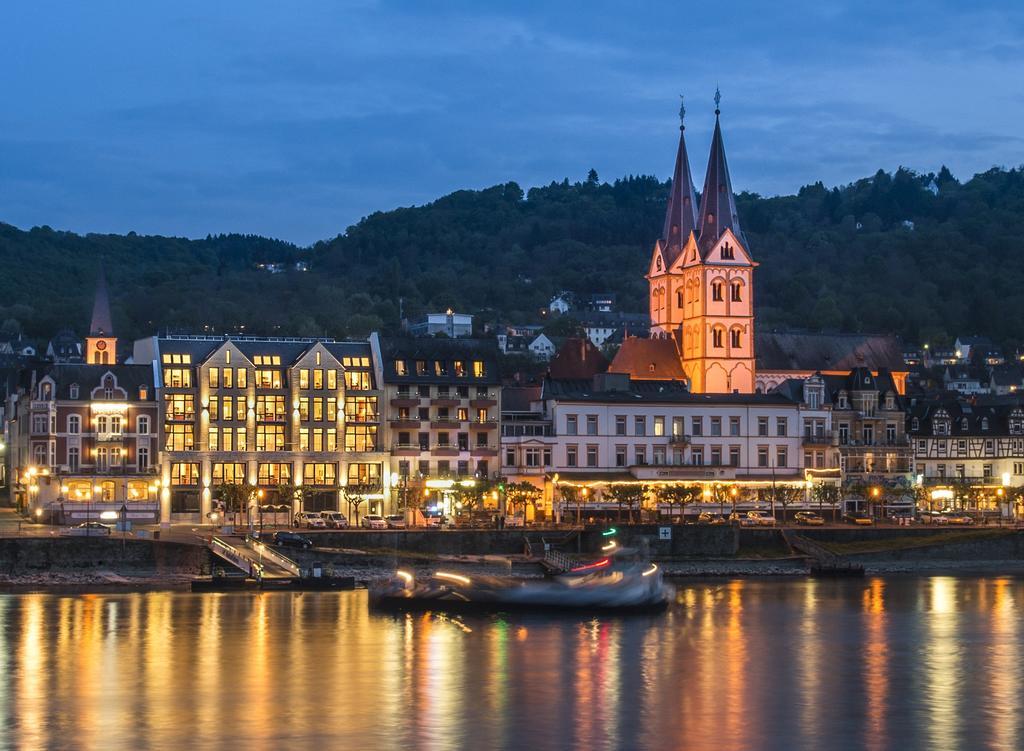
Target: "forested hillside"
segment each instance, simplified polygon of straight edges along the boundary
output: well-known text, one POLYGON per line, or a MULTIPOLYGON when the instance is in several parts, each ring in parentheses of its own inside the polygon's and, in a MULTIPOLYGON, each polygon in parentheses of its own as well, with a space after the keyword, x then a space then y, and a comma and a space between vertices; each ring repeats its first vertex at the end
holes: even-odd
MULTIPOLYGON (((375 213, 337 237, 306 248, 255 236, 228 235, 197 240, 135 235, 78 235, 42 227, 24 231, 0 223, 0 255, 6 273, 0 278, 0 320, 5 334, 22 327, 26 335, 44 337, 67 325, 84 334, 98 261, 103 257, 109 279, 116 327, 129 338, 166 328, 302 335, 361 335, 374 328, 397 329, 400 297, 406 314, 449 307, 476 313, 484 320, 533 322, 555 292, 615 291, 624 310, 646 309, 645 272, 653 242, 661 227, 668 185, 650 177, 633 177, 602 184, 594 173, 583 183, 562 182, 524 192, 514 182, 480 191, 459 191, 425 206, 375 213), (310 270, 272 274, 256 269, 257 263, 308 261, 310 270)), ((936 175, 884 172, 841 188, 808 185, 793 196, 763 198, 749 193, 738 196, 740 219, 759 268, 756 291, 760 326, 897 332, 910 341, 941 342, 962 333, 985 333, 1012 347, 1024 339, 1024 171, 993 169, 960 185, 944 168, 936 175)))

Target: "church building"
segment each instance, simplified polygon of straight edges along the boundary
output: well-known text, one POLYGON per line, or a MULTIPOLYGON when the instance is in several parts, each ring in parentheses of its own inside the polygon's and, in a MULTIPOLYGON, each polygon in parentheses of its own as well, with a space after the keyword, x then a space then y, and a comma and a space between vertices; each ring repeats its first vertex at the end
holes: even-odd
POLYGON ((740 225, 727 164, 716 93, 716 121, 700 204, 697 205, 685 142, 684 109, 680 110, 680 139, 662 237, 656 241, 648 273, 652 337, 673 340, 692 393, 731 393, 750 394, 755 392, 753 276, 757 263, 753 260, 740 225))

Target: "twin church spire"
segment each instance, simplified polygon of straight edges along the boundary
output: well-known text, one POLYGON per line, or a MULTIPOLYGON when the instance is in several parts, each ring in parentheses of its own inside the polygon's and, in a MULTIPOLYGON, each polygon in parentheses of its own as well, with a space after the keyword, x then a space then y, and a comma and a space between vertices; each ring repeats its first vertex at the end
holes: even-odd
POLYGON ((690 232, 693 232, 702 255, 707 255, 726 229, 730 229, 741 242, 745 242, 741 230, 729 173, 720 123, 720 94, 716 91, 715 126, 703 189, 698 210, 685 141, 684 104, 680 105, 680 136, 662 237, 662 246, 666 264, 670 267, 687 243, 690 232))
POLYGON ((692 393, 754 393, 755 385, 753 277, 757 264, 750 257, 740 225, 731 183, 720 123, 719 96, 716 91, 716 119, 703 189, 698 207, 685 142, 684 108, 680 109, 680 138, 662 237, 656 242, 647 278, 649 285, 651 335, 673 341, 692 393))

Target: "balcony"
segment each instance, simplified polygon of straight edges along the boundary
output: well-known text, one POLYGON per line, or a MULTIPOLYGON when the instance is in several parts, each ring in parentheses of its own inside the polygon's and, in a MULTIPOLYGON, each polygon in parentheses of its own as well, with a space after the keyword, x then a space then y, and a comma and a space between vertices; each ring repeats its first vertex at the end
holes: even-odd
POLYGON ((486 457, 497 456, 499 447, 490 445, 475 445, 471 450, 471 455, 475 457, 488 456, 486 457))
POLYGON ((448 418, 440 418, 431 420, 430 427, 434 429, 457 429, 463 426, 463 422, 456 419, 448 418))
POLYGON ((447 395, 439 395, 431 399, 430 402, 431 406, 442 407, 455 407, 459 405, 460 399, 454 395, 449 394, 447 395))
POLYGON ((279 414, 265 413, 261 414, 257 413, 256 418, 256 422, 261 423, 269 423, 282 424, 287 421, 285 414, 279 414))
POLYGON ((345 414, 344 418, 347 423, 362 424, 367 424, 378 423, 380 419, 379 413, 358 413, 356 414, 345 414))
POLYGON ((690 444, 691 440, 691 436, 684 434, 674 433, 669 436, 669 444, 684 446, 690 444))
POLYGON ((473 420, 469 422, 470 428, 478 430, 491 430, 496 428, 498 424, 498 421, 494 419, 490 419, 486 420, 473 420))
POLYGON ((834 432, 830 431, 819 430, 817 431, 805 431, 802 438, 803 445, 812 446, 829 446, 833 445, 834 432))
POLYGON ((485 396, 479 395, 473 397, 470 401, 470 406, 475 409, 484 408, 489 408, 497 406, 497 401, 496 394, 489 393, 485 396))
POLYGON ((122 442, 125 437, 123 433, 119 432, 95 432, 95 440, 100 443, 109 443, 122 442))
POLYGON ((420 402, 419 397, 408 394, 403 395, 398 395, 390 400, 390 406, 397 408, 414 408, 419 406, 420 402))
POLYGON ((397 456, 417 456, 421 453, 427 451, 428 449, 417 444, 399 443, 395 443, 392 447, 392 453, 397 456))
POLYGON ((417 417, 410 415, 392 415, 389 419, 389 426, 396 429, 418 429, 421 424, 421 420, 417 417))
POLYGON ((431 453, 437 456, 457 456, 460 452, 458 446, 450 444, 437 444, 432 448, 431 453))

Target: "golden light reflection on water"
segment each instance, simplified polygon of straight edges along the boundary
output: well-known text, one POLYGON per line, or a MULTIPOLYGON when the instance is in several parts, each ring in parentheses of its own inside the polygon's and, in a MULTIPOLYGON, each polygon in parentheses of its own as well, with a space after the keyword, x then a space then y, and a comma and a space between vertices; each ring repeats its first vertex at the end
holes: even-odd
POLYGON ((170 593, 80 596, 0 595, 0 747, 33 748, 64 746, 104 749, 155 747, 427 749, 486 748, 832 748, 961 747, 1020 748, 1022 580, 935 578, 842 582, 790 581, 692 582, 680 587, 677 604, 664 616, 624 618, 518 616, 459 618, 435 614, 387 616, 368 613, 365 592, 195 595, 170 593))

